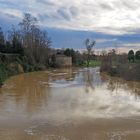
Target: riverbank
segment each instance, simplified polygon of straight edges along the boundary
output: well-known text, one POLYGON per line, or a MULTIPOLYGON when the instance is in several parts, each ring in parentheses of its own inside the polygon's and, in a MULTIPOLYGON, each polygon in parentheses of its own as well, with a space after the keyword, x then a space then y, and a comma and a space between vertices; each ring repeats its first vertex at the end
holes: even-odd
POLYGON ((1 60, 0 63, 0 86, 2 86, 5 80, 10 77, 16 75, 23 73, 31 72, 36 71, 45 70, 47 67, 45 65, 41 64, 33 64, 32 62, 32 64, 25 60, 24 57, 23 55, 23 57, 19 56, 17 56, 17 58, 16 56, 14 60, 11 59, 9 62, 6 58, 3 62, 1 60))
MULTIPOLYGON (((101 63, 101 61, 91 60, 89 64, 89 67, 96 67, 100 66, 100 72, 106 72, 108 75, 116 77, 119 77, 129 81, 140 81, 140 71, 139 73, 140 68, 140 64, 139 62, 133 63, 117 64, 111 65, 108 63, 101 63)), ((44 70, 51 69, 51 67, 48 67, 44 65, 38 64, 34 64, 34 65, 29 63, 22 57, 17 56, 15 59, 15 60, 10 61, 6 61, 0 64, 0 86, 2 86, 5 80, 11 76, 17 75, 21 73, 26 73, 36 71, 40 71, 44 70)), ((86 61, 82 66, 78 66, 78 65, 75 67, 86 67, 86 61)))
POLYGON ((105 72, 111 76, 114 76, 122 78, 129 81, 136 81, 140 82, 140 64, 139 62, 133 63, 129 63, 130 62, 126 63, 122 64, 124 63, 111 64, 113 65, 107 63, 103 63, 101 66, 101 67, 100 71, 103 72, 105 72))
MULTIPOLYGON (((24 55, 23 57, 19 56, 17 56, 13 59, 9 59, 11 60, 9 62, 6 58, 4 62, 0 64, 0 86, 2 86, 5 80, 11 76, 17 75, 21 73, 26 73, 30 72, 39 71, 50 69, 53 67, 49 66, 45 66, 44 64, 33 64, 33 63, 31 64, 27 61, 24 59, 24 55)), ((96 60, 91 60, 89 64, 89 67, 96 67, 101 66, 101 62, 96 60)), ((86 62, 81 65, 73 65, 76 67, 87 67, 86 61, 84 61, 86 62)))
POLYGON ((25 72, 22 65, 17 62, 13 62, 11 63, 7 64, 9 63, 5 64, 4 63, 0 64, 0 86, 2 86, 5 80, 11 76, 16 75, 22 73, 24 73, 25 72))

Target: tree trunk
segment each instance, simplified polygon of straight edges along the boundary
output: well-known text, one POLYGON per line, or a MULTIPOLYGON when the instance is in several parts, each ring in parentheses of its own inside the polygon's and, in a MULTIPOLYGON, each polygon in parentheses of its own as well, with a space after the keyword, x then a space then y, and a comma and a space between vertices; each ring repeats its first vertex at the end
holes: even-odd
POLYGON ((90 57, 88 53, 87 62, 87 67, 89 67, 90 59, 90 57))

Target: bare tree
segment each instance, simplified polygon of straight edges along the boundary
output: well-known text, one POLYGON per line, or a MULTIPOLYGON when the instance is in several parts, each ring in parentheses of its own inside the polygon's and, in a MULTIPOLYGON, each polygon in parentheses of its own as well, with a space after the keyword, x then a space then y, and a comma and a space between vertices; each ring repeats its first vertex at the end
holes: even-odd
POLYGON ((22 40, 23 44, 23 46, 26 47, 33 47, 33 44, 35 43, 33 43, 35 39, 34 35, 36 34, 34 34, 37 29, 37 25, 35 24, 37 24, 37 20, 36 18, 31 16, 29 13, 25 13, 24 16, 23 20, 19 24, 21 30, 23 42, 22 40))
POLYGON ((51 40, 48 36, 47 32, 43 30, 40 29, 38 25, 37 26, 38 20, 36 18, 31 15, 27 13, 24 16, 23 20, 19 23, 21 35, 22 37, 22 46, 24 47, 24 51, 30 62, 31 63, 33 63, 35 65, 41 63, 39 64, 43 64, 47 63, 49 55, 51 44, 51 40))
POLYGON ((48 36, 46 31, 44 31, 40 30, 38 26, 37 25, 38 20, 34 17, 33 18, 30 14, 26 13, 24 16, 23 20, 19 24, 20 27, 23 40, 22 43, 23 41, 23 45, 25 48, 32 47, 42 47, 49 48, 51 45, 51 40, 48 36))
POLYGON ((96 43, 96 41, 91 41, 88 39, 86 39, 85 43, 87 51, 87 67, 89 67, 90 60, 90 56, 92 52, 93 47, 96 43))

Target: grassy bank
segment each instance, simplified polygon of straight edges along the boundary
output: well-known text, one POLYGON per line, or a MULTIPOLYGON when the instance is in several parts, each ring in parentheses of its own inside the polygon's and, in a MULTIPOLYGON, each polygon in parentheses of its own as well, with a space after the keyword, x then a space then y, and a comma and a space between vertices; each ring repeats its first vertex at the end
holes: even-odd
POLYGON ((10 63, 1 63, 0 66, 0 86, 2 86, 4 82, 8 77, 19 74, 24 72, 23 67, 22 65, 17 62, 14 62, 10 63))
MULTIPOLYGON (((95 60, 90 60, 89 65, 89 67, 94 67, 101 66, 101 61, 95 60)), ((87 67, 87 61, 85 61, 83 65, 85 67, 87 67)))
POLYGON ((42 67, 39 65, 36 66, 28 64, 27 65, 18 63, 16 60, 15 62, 14 62, 7 64, 0 64, 0 86, 2 86, 4 84, 5 80, 11 76, 17 75, 17 74, 30 72, 42 70, 46 69, 42 66, 42 67))
POLYGON ((27 57, 18 55, 17 56, 15 55, 3 55, 5 56, 3 61, 1 58, 2 58, 2 55, 0 55, 1 56, 0 59, 0 86, 2 86, 4 82, 8 77, 22 73, 30 72, 35 71, 46 69, 45 65, 43 64, 37 63, 39 64, 35 63, 31 63, 31 61, 29 61, 27 57))

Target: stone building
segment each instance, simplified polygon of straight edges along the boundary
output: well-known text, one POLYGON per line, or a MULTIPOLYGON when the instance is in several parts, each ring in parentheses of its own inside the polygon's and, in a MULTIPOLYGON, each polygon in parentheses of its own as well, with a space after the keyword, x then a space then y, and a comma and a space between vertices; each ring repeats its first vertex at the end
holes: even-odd
POLYGON ((64 56, 66 55, 62 55, 58 54, 60 55, 56 55, 56 64, 60 67, 71 67, 72 65, 72 57, 64 56))

